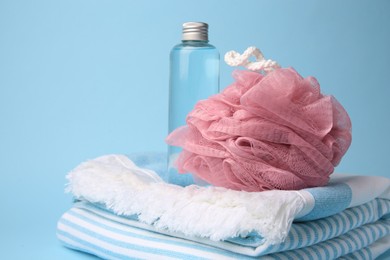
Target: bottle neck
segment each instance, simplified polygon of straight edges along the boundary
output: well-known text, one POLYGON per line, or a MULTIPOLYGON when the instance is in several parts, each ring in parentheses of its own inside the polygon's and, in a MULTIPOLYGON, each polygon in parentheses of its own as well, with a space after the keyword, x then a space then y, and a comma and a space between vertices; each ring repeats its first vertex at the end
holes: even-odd
POLYGON ((195 44, 200 43, 206 44, 210 41, 206 40, 182 40, 182 43, 185 44, 193 44, 191 43, 195 44))
POLYGON ((207 40, 182 40, 182 41, 181 45, 185 47, 207 47, 211 46, 208 42, 207 40))

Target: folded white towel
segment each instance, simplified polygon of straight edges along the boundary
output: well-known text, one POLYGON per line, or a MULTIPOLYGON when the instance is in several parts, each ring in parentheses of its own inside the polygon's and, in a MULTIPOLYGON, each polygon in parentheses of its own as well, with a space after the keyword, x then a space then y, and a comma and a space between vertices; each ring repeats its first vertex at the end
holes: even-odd
POLYGON ((253 231, 262 235, 270 245, 282 242, 286 237, 292 221, 302 209, 304 205, 304 199, 300 193, 295 191, 242 192, 216 187, 202 187, 193 185, 185 187, 165 183, 155 172, 137 166, 124 155, 107 155, 81 164, 68 175, 69 183, 67 190, 72 193, 76 198, 102 204, 117 214, 122 215, 137 215, 140 221, 152 225, 158 229, 181 233, 188 236, 206 237, 216 241, 234 237, 244 237, 253 231))

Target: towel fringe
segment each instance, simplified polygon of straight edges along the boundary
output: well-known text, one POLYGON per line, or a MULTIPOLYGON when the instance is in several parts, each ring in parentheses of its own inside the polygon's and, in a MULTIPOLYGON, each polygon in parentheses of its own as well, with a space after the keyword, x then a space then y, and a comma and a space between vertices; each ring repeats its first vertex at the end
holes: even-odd
POLYGON ((101 204, 119 215, 126 216, 137 215, 140 221, 154 226, 159 230, 179 233, 189 236, 208 238, 214 241, 218 241, 236 237, 244 237, 251 233, 255 232, 262 236, 265 244, 277 244, 283 242, 287 235, 293 220, 304 207, 304 199, 295 191, 278 191, 252 192, 236 191, 218 187, 202 187, 194 185, 183 187, 166 183, 153 171, 146 169, 140 168, 124 155, 107 155, 82 163, 67 175, 69 182, 66 190, 73 194, 75 198, 101 204))

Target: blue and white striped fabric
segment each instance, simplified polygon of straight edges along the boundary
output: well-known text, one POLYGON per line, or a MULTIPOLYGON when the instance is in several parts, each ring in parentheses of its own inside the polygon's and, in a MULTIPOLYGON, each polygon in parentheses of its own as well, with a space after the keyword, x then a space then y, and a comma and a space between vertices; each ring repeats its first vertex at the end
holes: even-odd
POLYGON ((156 232, 153 227, 134 220, 116 215, 86 202, 79 202, 62 216, 58 223, 57 236, 67 247, 93 254, 106 259, 250 259, 262 255, 261 259, 335 259, 341 257, 345 259, 374 259, 389 248, 390 242, 390 219, 382 218, 384 214, 388 214, 390 209, 390 202, 382 200, 377 200, 367 204, 349 209, 340 214, 315 221, 311 221, 303 223, 294 223, 288 238, 283 244, 265 249, 237 244, 233 242, 217 242, 193 238, 184 238, 179 234, 171 234, 156 232))
MULTIPOLYGON (((329 185, 296 191, 305 203, 297 213, 284 241, 275 244, 271 243, 258 233, 252 232, 243 237, 233 237, 220 241, 194 236, 189 236, 167 230, 162 230, 138 220, 137 215, 127 215, 112 211, 112 200, 105 198, 104 194, 96 191, 96 187, 111 194, 117 192, 117 185, 110 179, 123 180, 120 174, 133 174, 126 172, 114 157, 106 157, 110 167, 114 167, 118 175, 113 175, 109 172, 91 172, 93 160, 87 166, 89 178, 83 178, 86 173, 82 168, 77 168, 69 180, 79 184, 77 198, 82 199, 63 215, 58 222, 57 235, 65 246, 107 259, 251 259, 255 258, 270 259, 373 259, 390 249, 390 178, 342 175, 333 174, 329 185)), ((154 171, 163 176, 164 156, 141 156, 132 160, 140 166, 154 171)), ((255 205, 260 201, 254 201, 255 205)))

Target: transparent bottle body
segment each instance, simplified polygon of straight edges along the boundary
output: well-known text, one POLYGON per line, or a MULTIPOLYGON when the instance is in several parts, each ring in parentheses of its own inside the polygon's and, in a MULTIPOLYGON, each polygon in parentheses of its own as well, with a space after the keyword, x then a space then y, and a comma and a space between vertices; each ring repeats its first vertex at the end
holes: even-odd
MULTIPOLYGON (((170 133, 178 127, 185 125, 186 116, 194 107, 199 100, 205 99, 219 92, 219 53, 217 49, 206 41, 184 41, 180 44, 174 46, 170 54, 170 77, 169 100, 169 113, 168 132, 170 133)), ((193 178, 190 174, 180 175, 178 173, 175 164, 177 158, 182 149, 180 147, 168 146, 168 181, 180 185, 188 185, 194 182, 193 178)))

